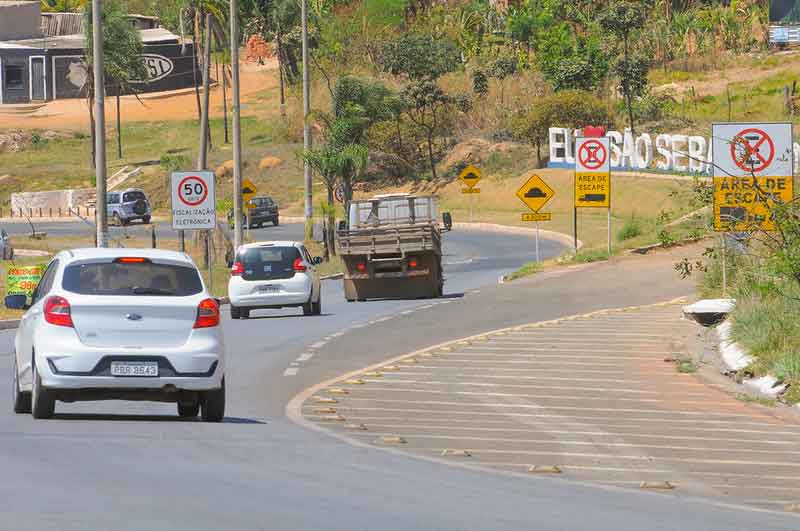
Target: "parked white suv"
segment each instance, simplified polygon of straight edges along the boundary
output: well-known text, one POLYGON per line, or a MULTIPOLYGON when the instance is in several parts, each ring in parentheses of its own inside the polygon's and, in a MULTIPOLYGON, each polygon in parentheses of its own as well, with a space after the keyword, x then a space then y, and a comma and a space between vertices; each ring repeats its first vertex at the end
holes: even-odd
POLYGON ((34 418, 48 418, 54 414, 56 401, 105 400, 144 400, 176 402, 180 417, 196 417, 201 411, 203 420, 217 422, 223 420, 225 407, 224 346, 218 301, 208 294, 196 266, 187 255, 170 250, 92 249, 61 251, 49 264, 28 305, 25 296, 6 296, 6 307, 27 309, 16 333, 13 378, 14 411, 18 413, 32 412, 34 418))
POLYGON ((304 315, 321 315, 321 290, 320 279, 316 266, 321 262, 321 258, 312 258, 302 243, 286 241, 273 241, 249 244, 239 247, 232 266, 228 289, 231 307, 231 315, 233 319, 248 318, 251 310, 269 308, 302 307, 304 315))

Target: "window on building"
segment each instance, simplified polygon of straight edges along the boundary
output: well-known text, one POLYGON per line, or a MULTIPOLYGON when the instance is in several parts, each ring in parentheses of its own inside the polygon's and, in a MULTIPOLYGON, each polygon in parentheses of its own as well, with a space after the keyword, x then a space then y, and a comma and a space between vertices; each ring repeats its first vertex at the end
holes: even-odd
POLYGON ((11 89, 18 89, 24 87, 24 71, 22 66, 18 65, 6 65, 4 68, 3 76, 6 88, 11 89))

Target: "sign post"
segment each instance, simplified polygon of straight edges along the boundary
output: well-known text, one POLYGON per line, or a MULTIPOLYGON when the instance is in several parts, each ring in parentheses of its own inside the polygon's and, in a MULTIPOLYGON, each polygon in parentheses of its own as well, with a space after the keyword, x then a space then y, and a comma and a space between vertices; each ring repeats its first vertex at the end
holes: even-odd
POLYGON ((612 249, 611 230, 611 190, 610 167, 610 146, 608 137, 582 137, 576 139, 576 148, 574 186, 574 230, 575 250, 577 254, 577 208, 607 208, 608 238, 608 244, 607 248, 609 257, 612 249))
POLYGON ((258 190, 254 183, 249 179, 245 178, 242 183, 242 187, 241 191, 243 204, 245 212, 246 231, 249 239, 250 229, 250 211, 253 207, 251 201, 255 196, 258 190))
POLYGON ((727 250, 726 237, 727 232, 739 232, 772 231, 776 230, 772 208, 777 205, 788 203, 794 198, 793 137, 792 123, 719 123, 712 125, 712 148, 714 156, 714 193, 713 198, 714 230, 722 233, 723 295, 727 290, 726 254, 727 250))
MULTIPOLYGON (((173 229, 180 231, 193 230, 207 230, 210 234, 216 226, 216 206, 214 173, 210 171, 186 171, 182 172, 173 172, 171 176, 171 191, 172 223, 173 229)), ((209 290, 213 289, 212 271, 211 269, 212 259, 209 255, 209 290)), ((208 248, 211 249, 211 241, 208 248)))
POLYGON ((539 221, 550 221, 552 217, 551 213, 542 213, 538 211, 554 197, 555 193, 553 189, 542 180, 540 176, 533 174, 516 193, 517 196, 533 213, 523 213, 520 219, 524 222, 536 222, 535 245, 536 259, 539 263, 541 260, 539 249, 539 221))
POLYGON ((473 223, 473 194, 479 194, 481 189, 473 187, 482 179, 482 173, 478 168, 472 165, 468 165, 459 175, 459 179, 466 185, 466 188, 462 188, 462 194, 470 194, 469 205, 469 222, 473 223))

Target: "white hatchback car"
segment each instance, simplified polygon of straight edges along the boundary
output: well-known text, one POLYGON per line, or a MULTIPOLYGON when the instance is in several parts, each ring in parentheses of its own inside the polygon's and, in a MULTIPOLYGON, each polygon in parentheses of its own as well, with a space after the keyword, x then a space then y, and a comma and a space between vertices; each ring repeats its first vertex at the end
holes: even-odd
POLYGON ((195 265, 186 254, 162 250, 100 249, 61 251, 49 264, 28 305, 25 296, 6 296, 6 307, 27 309, 16 334, 13 378, 14 410, 18 413, 31 412, 36 419, 53 416, 56 401, 106 400, 110 399, 176 402, 180 417, 195 417, 202 411, 203 420, 217 423, 223 419, 225 406, 224 345, 218 301, 210 296, 195 265))
POLYGON ((269 308, 302 307, 304 315, 320 315, 322 302, 320 279, 316 266, 321 262, 321 258, 312 258, 302 243, 286 241, 273 241, 243 245, 238 250, 232 266, 228 289, 231 307, 231 315, 233 319, 248 318, 251 310, 269 308))

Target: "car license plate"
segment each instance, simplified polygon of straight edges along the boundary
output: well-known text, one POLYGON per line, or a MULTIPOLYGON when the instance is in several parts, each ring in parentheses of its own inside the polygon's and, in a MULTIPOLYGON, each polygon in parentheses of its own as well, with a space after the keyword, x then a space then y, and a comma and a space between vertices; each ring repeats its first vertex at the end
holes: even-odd
POLYGON ((158 362, 111 362, 111 375, 114 376, 152 377, 158 377, 158 362))
POLYGON ((263 285, 258 287, 260 293, 275 293, 280 291, 280 286, 278 285, 263 285))

